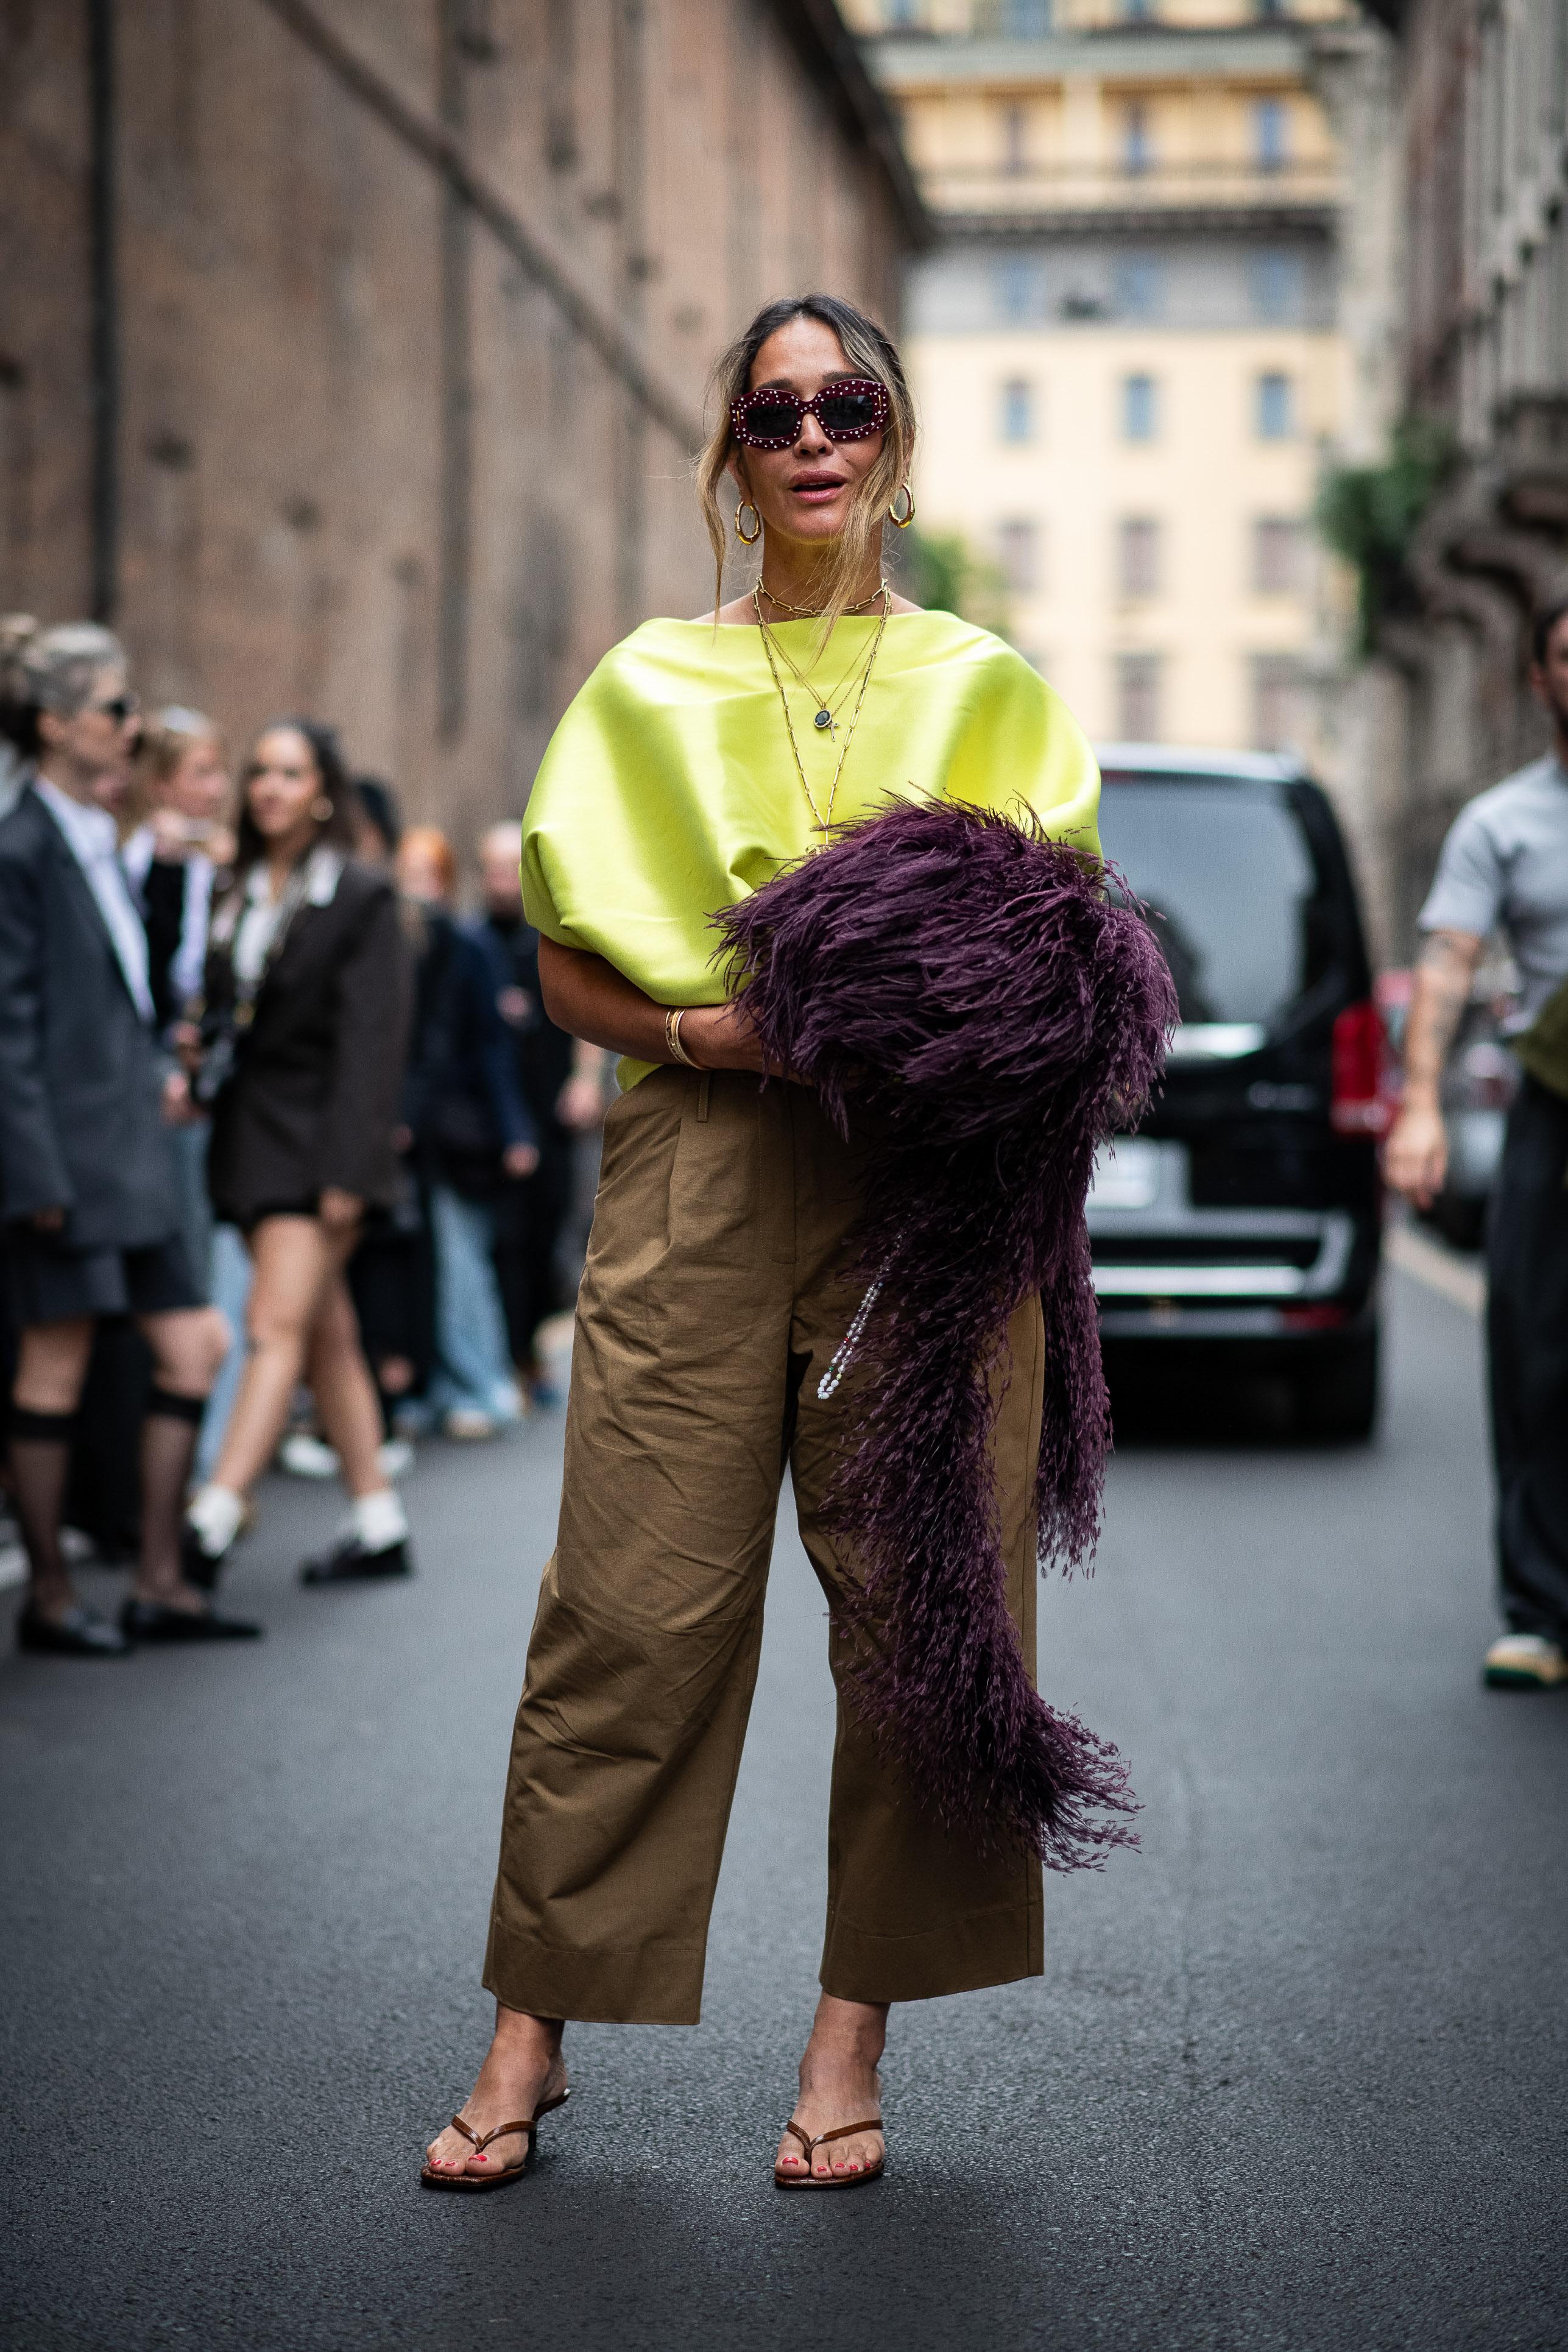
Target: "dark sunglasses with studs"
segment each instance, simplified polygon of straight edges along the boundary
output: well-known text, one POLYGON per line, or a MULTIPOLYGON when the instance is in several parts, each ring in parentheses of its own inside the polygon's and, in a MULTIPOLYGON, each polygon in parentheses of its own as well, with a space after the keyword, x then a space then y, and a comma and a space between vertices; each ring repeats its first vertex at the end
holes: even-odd
POLYGON ((829 442, 841 443, 867 438, 887 427, 889 400, 885 385, 874 379, 846 377, 831 383, 806 401, 783 389, 765 387, 741 394, 731 405, 731 424, 735 439, 745 446, 767 450, 788 447, 798 438, 807 414, 813 415, 829 442))

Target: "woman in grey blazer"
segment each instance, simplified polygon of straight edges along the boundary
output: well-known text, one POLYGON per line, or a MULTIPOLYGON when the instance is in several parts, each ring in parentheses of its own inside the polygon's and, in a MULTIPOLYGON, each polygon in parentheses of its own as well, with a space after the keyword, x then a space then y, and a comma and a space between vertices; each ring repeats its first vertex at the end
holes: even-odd
POLYGON ((310 1381, 353 1501, 334 1548, 302 1570, 313 1585, 409 1572, 406 1519, 378 1459, 382 1419, 343 1273, 368 1213, 392 1205, 400 1179, 394 1145, 409 1014, 409 961, 392 884, 351 858, 355 798, 332 732, 312 721, 288 718, 264 728, 247 767, 235 879, 214 914, 206 969, 204 1050, 195 1082, 214 1105, 207 1174, 216 1214, 243 1232, 255 1270, 247 1317, 250 1350, 215 1472, 188 1509, 187 1573, 210 1587, 242 1521, 247 1494, 278 1446, 297 1382, 310 1381))
POLYGON ((223 1639, 260 1630, 221 1616, 181 1578, 181 1509, 205 1401, 227 1344, 226 1328, 193 1278, 179 1235, 178 1195, 164 1114, 183 1112, 178 1083, 166 1087, 156 1048, 144 930, 118 856, 114 809, 128 789, 137 717, 121 646, 97 625, 75 624, 40 632, 13 622, 0 653, 0 730, 23 764, 24 783, 0 824, 0 1165, 5 1286, 19 1347, 7 1428, 11 1483, 31 1570, 30 1591, 16 1627, 21 1648, 81 1657, 122 1655, 133 1643, 223 1639), (151 1346, 155 1371, 141 1439, 141 1555, 136 1585, 117 1629, 79 1605, 59 1547, 60 1516, 78 1410, 98 1320, 132 1316, 151 1346))

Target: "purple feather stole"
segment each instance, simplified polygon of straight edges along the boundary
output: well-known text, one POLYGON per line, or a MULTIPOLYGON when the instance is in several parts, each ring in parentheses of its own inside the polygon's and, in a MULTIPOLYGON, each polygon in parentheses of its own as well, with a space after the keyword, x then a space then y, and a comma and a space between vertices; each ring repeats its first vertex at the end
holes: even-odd
POLYGON ((1034 1292, 1042 1295, 1046 1330, 1045 1404, 1037 1480, 1039 1559, 1070 1569, 1093 1554, 1110 1433, 1083 1206, 1098 1142, 1131 1124, 1157 1080, 1176 1003, 1165 962, 1141 915, 1104 895, 1102 870, 1049 840, 1026 809, 1017 819, 932 801, 889 806, 718 917, 729 975, 773 1059, 811 1081, 839 1129, 868 1113, 875 1154, 851 1274, 879 1287, 858 1336, 849 1442, 829 1498, 829 1522, 865 1575, 867 1642, 851 1696, 883 1745, 950 1825, 1021 1842, 1056 1869, 1101 1865, 1110 1848, 1137 1842, 1124 1817, 1137 1809, 1117 1748, 1044 1703, 1031 1684, 1007 1610, 989 1453, 1011 1313, 1034 1292))

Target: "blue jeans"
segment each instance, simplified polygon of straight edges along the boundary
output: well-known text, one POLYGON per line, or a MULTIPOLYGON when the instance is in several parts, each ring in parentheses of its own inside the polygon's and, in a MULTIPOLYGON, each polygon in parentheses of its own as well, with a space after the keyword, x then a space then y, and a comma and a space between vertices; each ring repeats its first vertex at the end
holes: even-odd
POLYGON ((231 1329, 231 1345, 209 1398, 198 1442, 196 1474, 199 1480, 209 1478, 217 1459, 237 1391, 247 1350, 245 1322, 251 1281, 251 1263, 238 1229, 219 1223, 213 1228, 207 1277, 211 1300, 224 1312, 231 1329))
POLYGON ((507 1423, 519 1417, 519 1398, 509 1354, 506 1329, 492 1256, 495 1231, 494 1211, 488 1202, 468 1200, 448 1187, 435 1185, 429 1194, 429 1213, 436 1263, 436 1370, 428 1388, 428 1402, 439 1414, 457 1409, 480 1412, 507 1423))

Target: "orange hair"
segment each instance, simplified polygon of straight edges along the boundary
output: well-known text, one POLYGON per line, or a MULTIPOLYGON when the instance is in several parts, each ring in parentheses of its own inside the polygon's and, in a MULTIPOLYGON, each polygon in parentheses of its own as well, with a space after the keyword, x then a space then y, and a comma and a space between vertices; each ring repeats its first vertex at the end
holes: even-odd
POLYGON ((455 895, 458 879, 458 862, 450 842, 439 828, 430 824, 416 824, 404 831, 398 852, 399 860, 408 852, 422 853, 435 863, 441 876, 443 888, 448 898, 455 895))

